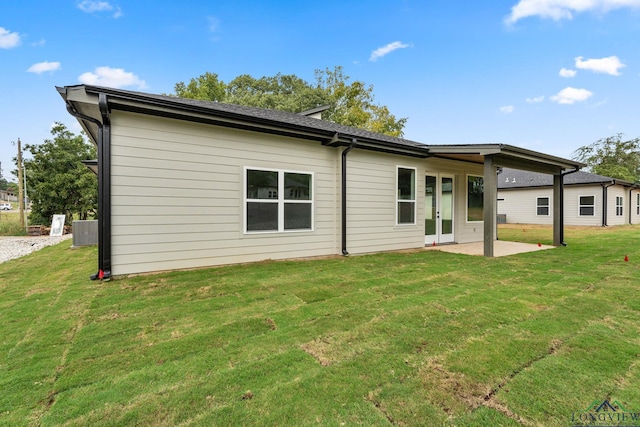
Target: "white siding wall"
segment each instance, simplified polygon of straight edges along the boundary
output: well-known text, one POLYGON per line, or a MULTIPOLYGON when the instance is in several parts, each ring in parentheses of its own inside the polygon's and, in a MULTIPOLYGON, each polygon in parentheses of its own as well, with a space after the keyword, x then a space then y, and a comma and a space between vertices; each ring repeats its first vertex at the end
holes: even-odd
POLYGON ((607 208, 607 225, 613 226, 614 225, 623 225, 629 223, 629 197, 628 190, 621 186, 615 185, 607 189, 607 197, 608 201, 607 208), (622 215, 618 217, 616 209, 616 197, 622 197, 623 204, 622 215))
MULTIPOLYGON (((498 199, 505 199, 498 202, 498 214, 507 214, 507 223, 539 224, 553 224, 553 190, 549 188, 531 188, 529 189, 499 190, 498 199), (538 197, 550 197, 550 215, 546 217, 536 215, 536 201, 538 197)), ((603 191, 601 185, 565 186, 564 192, 565 204, 564 208, 565 220, 565 225, 596 226, 601 226, 603 217, 603 191), (580 216, 579 211, 579 202, 580 196, 595 196, 595 208, 593 216, 580 216)), ((607 188, 607 224, 611 226, 629 224, 629 189, 619 185, 615 185, 607 188), (623 197, 623 216, 616 215, 616 197, 623 197)), ((637 195, 640 190, 633 190, 631 198, 631 222, 635 224, 640 223, 640 215, 637 208, 637 195)))
POLYGON ((564 193, 565 204, 564 208, 565 220, 565 225, 592 226, 602 226, 603 204, 603 197, 602 188, 599 184, 592 186, 566 186, 564 193), (595 196, 595 207, 593 216, 580 215, 579 210, 580 196, 595 196))
POLYGON ((424 247, 424 202, 424 174, 421 160, 408 157, 391 155, 356 149, 347 154, 347 251, 352 254, 421 247, 424 247), (396 225, 397 167, 416 168, 417 183, 416 188, 417 203, 416 225, 396 225))
MULTIPOLYGON (((162 270, 180 269, 264 260, 339 254, 341 249, 340 188, 340 149, 327 148, 317 142, 116 111, 112 115, 112 171, 112 275, 119 275, 162 270), (251 234, 244 232, 244 172, 246 167, 314 173, 314 231, 251 234)), ((454 220, 455 242, 462 243, 483 240, 483 223, 466 221, 467 174, 482 175, 482 165, 436 159, 421 159, 356 149, 348 154, 347 250, 352 254, 424 247, 425 174, 443 173, 454 177, 455 193, 454 220), (396 225, 397 167, 416 168, 416 225, 396 225)))
POLYGON ((338 150, 328 149, 315 142, 127 113, 115 112, 112 116, 112 274, 117 275, 160 270, 187 268, 302 256, 337 254, 338 240, 338 150), (243 230, 243 180, 245 167, 281 169, 314 173, 315 230, 308 232, 245 234, 243 230))
POLYGON ((550 188, 529 188, 531 189, 511 190, 500 190, 498 193, 498 199, 503 199, 498 201, 498 214, 505 214, 507 223, 538 224, 553 224, 553 190, 550 188), (537 199, 540 197, 549 197, 549 216, 537 215, 537 199))
POLYGON ((434 159, 415 159, 408 157, 390 155, 355 149, 348 154, 347 213, 347 248, 350 254, 425 247, 424 231, 425 199, 425 175, 442 173, 454 177, 455 193, 454 219, 455 242, 462 243, 483 240, 483 222, 466 222, 466 184, 467 174, 482 175, 483 166, 465 163, 434 159), (396 225, 396 175, 398 167, 416 168, 417 180, 417 212, 415 225, 396 225))

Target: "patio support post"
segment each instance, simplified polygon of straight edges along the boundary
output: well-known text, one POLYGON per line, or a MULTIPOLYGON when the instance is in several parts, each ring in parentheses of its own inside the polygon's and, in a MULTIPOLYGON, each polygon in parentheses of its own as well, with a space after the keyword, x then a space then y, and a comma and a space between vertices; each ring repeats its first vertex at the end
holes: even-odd
POLYGON ((497 188, 497 170, 493 155, 484 155, 484 169, 483 208, 484 232, 484 257, 494 257, 494 242, 496 234, 496 224, 497 218, 496 214, 497 188))
POLYGON ((563 173, 553 174, 553 246, 560 246, 564 244, 564 228, 563 219, 564 217, 563 212, 564 208, 563 185, 563 173))

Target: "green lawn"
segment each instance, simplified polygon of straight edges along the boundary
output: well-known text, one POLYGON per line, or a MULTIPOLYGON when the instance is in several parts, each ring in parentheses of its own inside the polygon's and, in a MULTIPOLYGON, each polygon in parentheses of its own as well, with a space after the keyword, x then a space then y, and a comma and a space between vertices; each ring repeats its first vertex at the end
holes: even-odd
POLYGON ((9 211, 0 211, 0 236, 19 236, 27 234, 25 228, 20 226, 20 214, 18 210, 14 207, 14 209, 9 211))
MULTIPOLYGON (((493 259, 428 251, 422 251, 306 261, 274 262, 135 277, 101 283, 87 280, 96 271, 96 248, 70 249, 68 242, 44 249, 27 257, 0 264, 0 425, 84 426, 89 425, 192 426, 239 425, 568 426, 596 413, 594 407, 605 399, 620 406, 612 416, 626 414, 626 425, 640 425, 628 419, 640 409, 640 227, 567 229, 567 247, 493 259)), ((550 244, 551 230, 543 227, 500 227, 500 238, 550 244)))

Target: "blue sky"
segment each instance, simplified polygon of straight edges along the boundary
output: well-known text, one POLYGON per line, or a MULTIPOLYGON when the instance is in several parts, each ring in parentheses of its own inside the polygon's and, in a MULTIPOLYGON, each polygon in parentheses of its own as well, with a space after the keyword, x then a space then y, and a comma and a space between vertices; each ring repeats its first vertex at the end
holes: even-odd
POLYGON ((38 144, 50 137, 51 125, 58 120, 77 133, 81 129, 67 112, 54 87, 84 83, 155 93, 171 93, 175 84, 211 71, 227 82, 244 73, 257 77, 279 73, 292 74, 313 82, 315 70, 343 66, 346 75, 374 86, 375 102, 386 106, 398 117, 408 117, 404 137, 429 144, 505 143, 568 158, 576 148, 622 132, 627 139, 640 137, 640 0, 513 0, 467 1, 439 0, 285 1, 272 2, 241 0, 200 1, 124 0, 26 0, 0 2, 0 158, 4 177, 11 179, 16 148, 11 142, 38 144))

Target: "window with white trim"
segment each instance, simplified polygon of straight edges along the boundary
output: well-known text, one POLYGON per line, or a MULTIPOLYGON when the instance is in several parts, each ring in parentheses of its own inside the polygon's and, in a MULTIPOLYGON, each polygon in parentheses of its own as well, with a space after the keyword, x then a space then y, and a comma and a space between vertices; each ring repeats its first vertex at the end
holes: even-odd
POLYGON ((397 225, 415 225, 416 211, 416 168, 397 167, 397 210, 396 221, 397 225))
POLYGON ((482 176, 467 175, 467 222, 476 222, 484 220, 483 211, 484 187, 484 180, 482 176))
POLYGON ((550 210, 549 197, 539 197, 537 198, 536 209, 536 215, 539 216, 549 216, 550 210))
POLYGON ((313 227, 314 202, 313 197, 313 173, 251 168, 245 168, 245 232, 274 232, 297 231, 311 231, 313 227))
POLYGON ((624 209, 623 206, 623 197, 619 196, 616 196, 616 216, 622 216, 623 214, 624 209))
POLYGON ((579 196, 579 216, 595 216, 595 196, 591 195, 592 196, 579 196))

